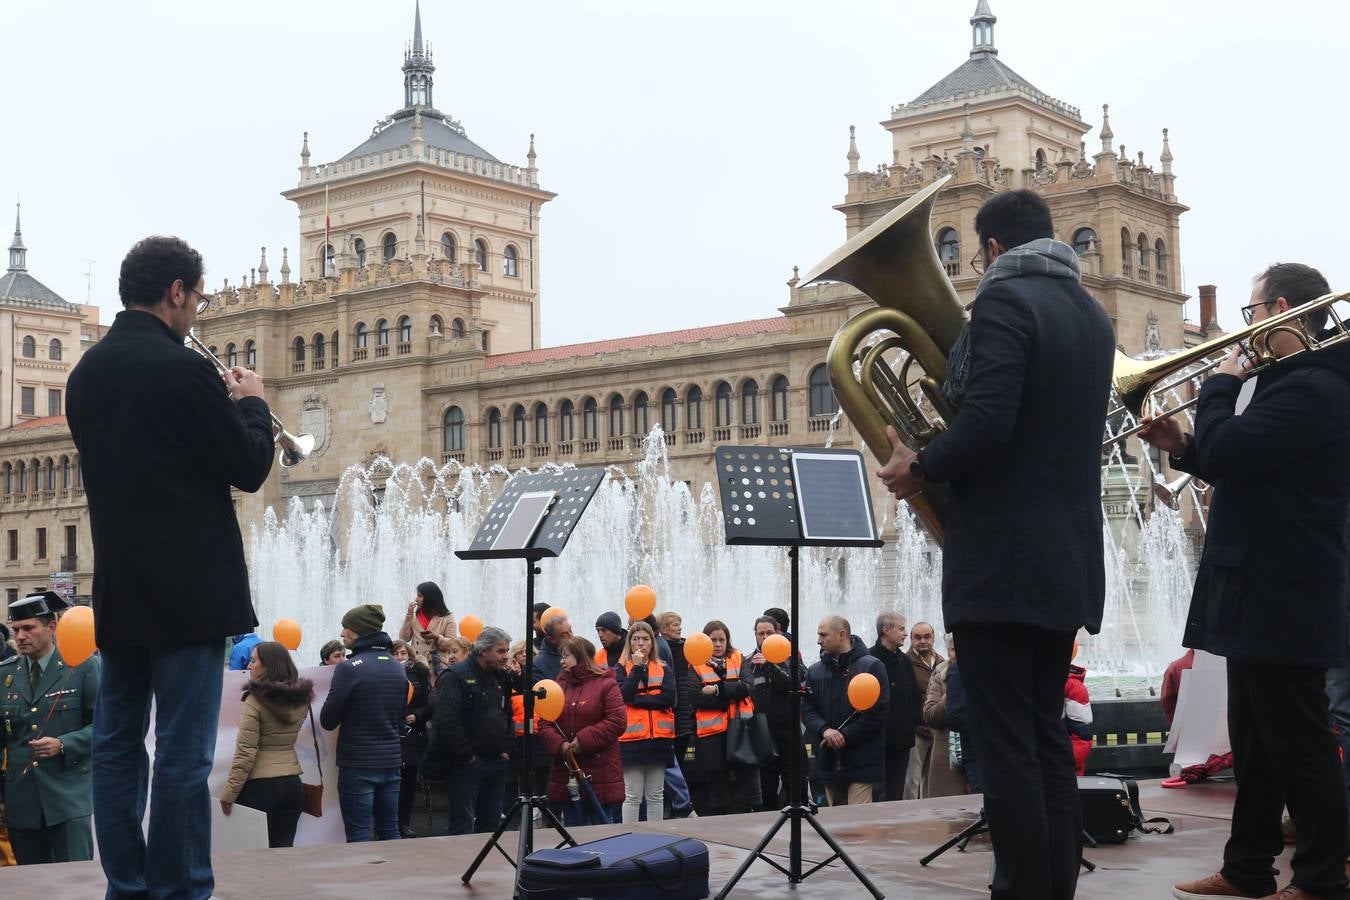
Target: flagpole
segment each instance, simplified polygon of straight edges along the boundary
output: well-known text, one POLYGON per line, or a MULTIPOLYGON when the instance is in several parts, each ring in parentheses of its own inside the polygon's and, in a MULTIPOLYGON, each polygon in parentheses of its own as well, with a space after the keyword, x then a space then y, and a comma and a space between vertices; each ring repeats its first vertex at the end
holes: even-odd
POLYGON ((321 251, 321 277, 325 277, 329 274, 328 270, 329 250, 331 245, 330 240, 330 231, 331 225, 329 211, 329 186, 325 183, 325 234, 324 245, 321 251))

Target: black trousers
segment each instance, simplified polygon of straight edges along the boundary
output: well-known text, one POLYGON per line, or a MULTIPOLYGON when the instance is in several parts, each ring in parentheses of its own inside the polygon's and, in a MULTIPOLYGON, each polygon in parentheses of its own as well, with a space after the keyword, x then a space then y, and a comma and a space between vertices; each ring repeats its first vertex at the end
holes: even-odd
POLYGON ((405 764, 401 768, 401 775, 398 806, 398 818, 399 826, 403 828, 409 827, 419 785, 417 780, 418 766, 405 764))
POLYGON ((993 840, 995 868, 991 897, 996 900, 1068 900, 1074 896, 1081 853, 1082 825, 1074 762, 1068 736, 1062 721, 1065 685, 1074 637, 1073 632, 1054 632, 1022 624, 969 625, 956 628, 957 664, 968 699, 969 729, 962 737, 973 742, 984 793, 984 808, 993 840))
POLYGON ((885 779, 874 788, 874 802, 902 800, 906 775, 908 769, 911 747, 901 749, 889 748, 885 749, 885 779))
POLYGON ((1293 885, 1318 895, 1343 896, 1347 882, 1344 866, 1347 844, 1347 800, 1337 747, 1329 723, 1324 669, 1228 660, 1227 665, 1229 731, 1237 783, 1230 838, 1225 847, 1222 874, 1237 887, 1262 895, 1276 891, 1274 860, 1282 851, 1281 811, 1287 806, 1298 836, 1291 863, 1293 885))
POLYGON ((235 802, 239 805, 266 812, 269 848, 292 847, 299 819, 303 806, 303 793, 300 776, 290 775, 270 778, 252 779, 246 781, 235 802))
POLYGON ((83 816, 52 826, 44 825, 37 829, 21 829, 10 827, 8 833, 12 849, 19 865, 93 860, 93 841, 90 816, 83 816))

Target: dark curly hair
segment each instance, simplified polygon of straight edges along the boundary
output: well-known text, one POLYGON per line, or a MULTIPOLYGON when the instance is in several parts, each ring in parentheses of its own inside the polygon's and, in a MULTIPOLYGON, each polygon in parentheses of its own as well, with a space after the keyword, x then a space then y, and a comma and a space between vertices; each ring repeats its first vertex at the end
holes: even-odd
POLYGON ((121 263, 118 286, 119 294, 124 307, 150 308, 158 305, 174 282, 181 279, 185 289, 195 288, 203 276, 204 267, 201 255, 178 237, 150 236, 136 243, 121 263))

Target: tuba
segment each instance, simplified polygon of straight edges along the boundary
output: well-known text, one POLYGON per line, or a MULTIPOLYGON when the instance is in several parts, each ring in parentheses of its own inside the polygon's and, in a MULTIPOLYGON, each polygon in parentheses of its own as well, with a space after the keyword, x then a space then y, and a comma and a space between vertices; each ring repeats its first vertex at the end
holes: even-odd
MULTIPOLYGON (((951 176, 945 176, 901 204, 844 244, 807 274, 803 283, 830 280, 851 284, 879 306, 851 317, 834 336, 827 353, 827 370, 835 395, 853 427, 878 459, 885 463, 892 453, 885 426, 893 426, 906 445, 917 452, 941 432, 954 413, 940 391, 946 376, 947 356, 966 321, 964 309, 937 254, 929 228, 934 198, 951 176), (897 373, 884 356, 899 350, 907 355, 897 373), (919 392, 929 409, 925 410, 913 393, 919 392), (869 337, 880 331, 884 335, 869 343, 869 337)), ((928 485, 907 500, 929 534, 941 545, 948 497, 945 485, 928 485)))

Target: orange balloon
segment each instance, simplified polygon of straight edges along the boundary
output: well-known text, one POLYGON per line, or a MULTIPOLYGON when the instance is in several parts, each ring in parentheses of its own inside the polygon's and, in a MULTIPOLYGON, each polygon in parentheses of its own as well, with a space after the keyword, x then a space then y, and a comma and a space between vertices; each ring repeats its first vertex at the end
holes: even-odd
POLYGON ((774 634, 766 637, 760 649, 765 659, 772 663, 778 664, 786 661, 791 655, 791 643, 788 638, 780 634, 774 634))
POLYGON ((1073 643, 1071 658, 1071 661, 1077 657, 1079 650, 1079 646, 1076 640, 1073 643))
POLYGON ((407 697, 405 703, 409 705, 412 701, 414 692, 414 686, 410 681, 407 688, 407 697))
POLYGON ((654 612, 657 601, 656 594, 652 588, 644 584, 638 584, 629 589, 626 595, 625 602, 626 610, 633 620, 641 620, 645 619, 654 612))
POLYGON ((273 639, 292 651, 297 651, 301 643, 302 633, 300 624, 293 619, 281 618, 276 621, 273 628, 273 639))
POLYGON ((534 706, 535 713, 538 717, 548 721, 555 721, 562 713, 564 706, 563 688, 555 681, 550 679, 544 679, 536 682, 535 687, 537 694, 534 706))
POLYGON ((709 636, 701 632, 696 632, 685 641, 684 652, 687 662, 693 665, 699 665, 706 664, 713 654, 713 646, 709 636))
POLYGON ((847 690, 849 702, 857 711, 866 711, 876 704, 880 695, 880 684, 876 676, 866 672, 856 674, 850 681, 847 690))
POLYGON ((551 606, 543 612, 540 617, 540 625, 542 629, 543 624, 554 618, 567 618, 567 614, 561 607, 551 606))
POLYGON ((75 606, 63 614, 59 619, 56 630, 56 642, 62 658, 67 666, 77 666, 87 661, 96 650, 94 616, 92 608, 87 606, 75 606))
POLYGON ((471 642, 476 641, 478 637, 484 628, 484 624, 480 618, 471 614, 467 614, 461 619, 459 625, 459 630, 462 637, 471 642))

